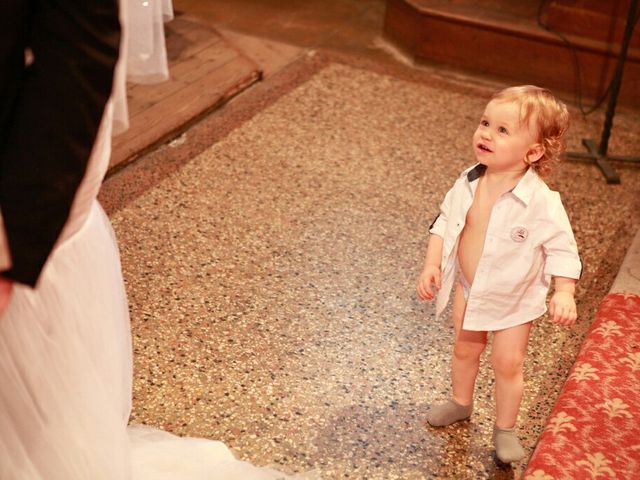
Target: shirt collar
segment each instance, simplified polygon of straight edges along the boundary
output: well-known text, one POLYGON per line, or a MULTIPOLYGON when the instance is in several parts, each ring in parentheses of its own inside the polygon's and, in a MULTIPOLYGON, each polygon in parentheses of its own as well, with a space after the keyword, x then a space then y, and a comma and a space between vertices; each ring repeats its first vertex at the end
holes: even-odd
POLYGON ((541 180, 540 178, 533 168, 530 167, 514 188, 511 193, 522 201, 526 206, 530 201, 532 196, 538 185, 541 180))
POLYGON ((469 168, 462 174, 466 176, 468 182, 471 183, 476 180, 479 179, 486 170, 487 166, 479 163, 469 168))
MULTIPOLYGON (((535 190, 537 185, 541 180, 533 168, 528 168, 527 172, 523 176, 511 192, 516 197, 522 201, 527 206, 535 190)), ((462 174, 470 184, 479 179, 483 175, 486 170, 487 166, 479 163, 464 171, 462 174)))

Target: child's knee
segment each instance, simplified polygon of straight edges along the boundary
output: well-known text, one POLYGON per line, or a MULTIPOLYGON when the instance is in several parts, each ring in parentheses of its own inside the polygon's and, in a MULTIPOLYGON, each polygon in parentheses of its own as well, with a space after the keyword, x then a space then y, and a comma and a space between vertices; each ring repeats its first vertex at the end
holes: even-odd
POLYGON ((517 351, 504 352, 497 352, 493 351, 491 355, 491 363, 494 373, 509 377, 517 375, 522 372, 524 361, 524 355, 517 351))
POLYGON ((454 355, 457 359, 462 360, 472 360, 479 359, 486 346, 486 342, 478 342, 456 341, 454 347, 454 355))

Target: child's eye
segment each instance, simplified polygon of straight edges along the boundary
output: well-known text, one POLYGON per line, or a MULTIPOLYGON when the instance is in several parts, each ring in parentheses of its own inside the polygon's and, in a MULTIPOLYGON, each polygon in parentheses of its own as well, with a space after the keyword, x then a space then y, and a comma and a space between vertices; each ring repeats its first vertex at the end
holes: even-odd
POLYGON ((507 134, 509 133, 505 127, 499 127, 498 132, 499 130, 499 133, 507 134))
POLYGON ((485 127, 489 126, 489 122, 486 120, 481 120, 480 124, 485 127))

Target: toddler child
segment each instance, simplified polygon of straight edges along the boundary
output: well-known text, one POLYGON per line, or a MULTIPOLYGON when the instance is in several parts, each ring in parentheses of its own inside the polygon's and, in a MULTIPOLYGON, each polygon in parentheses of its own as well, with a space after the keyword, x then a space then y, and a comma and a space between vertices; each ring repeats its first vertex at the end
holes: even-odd
POLYGON ((576 322, 575 285, 582 268, 572 230, 558 193, 549 189, 541 178, 558 160, 563 147, 563 135, 568 127, 569 117, 566 107, 547 90, 533 86, 519 86, 505 89, 494 95, 487 105, 473 137, 473 149, 478 163, 461 174, 445 197, 438 216, 429 229, 430 235, 424 267, 418 281, 417 292, 421 300, 432 300, 437 288, 436 315, 440 315, 447 304, 453 286, 452 318, 455 334, 451 374, 453 395, 446 403, 432 407, 426 420, 433 426, 446 426, 470 417, 473 407, 473 392, 481 355, 486 345, 488 332, 493 332, 491 362, 495 376, 496 421, 492 432, 497 458, 506 463, 518 461, 526 455, 514 431, 523 392, 523 364, 532 322, 546 312, 546 296, 553 276, 555 291, 549 303, 549 314, 554 323, 569 326, 576 322))

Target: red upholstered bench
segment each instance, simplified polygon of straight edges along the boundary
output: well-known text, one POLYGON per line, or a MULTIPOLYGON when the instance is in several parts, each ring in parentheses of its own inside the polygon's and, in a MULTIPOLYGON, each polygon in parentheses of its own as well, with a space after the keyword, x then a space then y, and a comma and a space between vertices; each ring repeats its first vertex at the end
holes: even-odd
POLYGON ((535 450, 522 476, 523 480, 640 479, 640 295, 611 292, 603 301, 549 418, 535 450))

